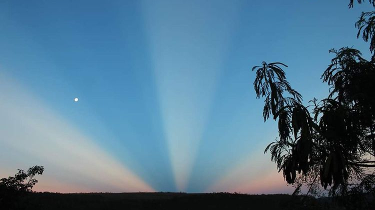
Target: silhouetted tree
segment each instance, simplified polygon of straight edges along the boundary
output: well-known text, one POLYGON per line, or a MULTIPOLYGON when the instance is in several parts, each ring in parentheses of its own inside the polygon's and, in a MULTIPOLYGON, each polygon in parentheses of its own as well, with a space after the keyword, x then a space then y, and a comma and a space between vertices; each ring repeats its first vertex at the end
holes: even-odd
POLYGON ((375 161, 370 161, 369 157, 375 157, 375 99, 374 95, 375 85, 375 63, 364 59, 359 51, 351 48, 342 48, 338 50, 331 50, 335 55, 331 63, 322 75, 322 79, 330 85, 330 95, 318 103, 316 99, 312 101, 312 114, 301 102, 301 97, 299 93, 290 87, 286 80, 284 71, 279 67, 275 68, 276 63, 267 64, 264 62, 262 67, 254 67, 257 76, 254 83, 254 87, 258 97, 265 97, 265 105, 262 113, 266 121, 271 114, 278 123, 279 139, 268 145, 265 151, 270 151, 272 160, 276 162, 279 171, 283 171, 284 177, 289 184, 295 184, 299 174, 300 177, 297 191, 303 183, 310 187, 309 192, 319 181, 325 190, 329 184, 332 193, 339 191, 341 195, 347 194, 350 180, 372 180, 373 174, 366 174, 364 169, 375 167, 375 161))
MULTIPOLYGON (((373 11, 371 12, 362 12, 362 13, 359 20, 357 21, 355 25, 359 30, 357 34, 357 38, 359 38, 361 35, 361 31, 363 40, 367 42, 370 40, 370 50, 373 54, 374 52, 375 46, 375 37, 373 36, 375 31, 375 12, 373 11)), ((372 60, 374 60, 374 55, 373 55, 372 60)))
POLYGON ((38 182, 34 177, 37 175, 41 175, 44 171, 44 166, 34 166, 30 168, 25 172, 24 170, 18 169, 18 173, 15 174, 15 176, 9 176, 8 178, 4 178, 0 179, 0 209, 11 209, 15 208, 20 197, 32 191, 33 186, 38 182))
MULTIPOLYGON (((315 191, 318 183, 325 189, 330 186, 330 194, 333 195, 338 193, 343 196, 353 195, 357 192, 366 193, 375 193, 375 175, 374 170, 368 170, 375 167, 375 162, 369 159, 375 156, 375 59, 367 60, 363 58, 361 52, 352 48, 345 47, 338 50, 330 50, 334 57, 322 76, 322 80, 330 85, 330 93, 328 97, 320 101, 313 99, 308 107, 303 106, 301 95, 290 86, 286 79, 285 73, 282 67, 288 67, 284 64, 278 62, 268 64, 264 61, 262 66, 256 66, 251 70, 256 71, 256 78, 254 82, 254 87, 257 98, 265 97, 265 105, 263 111, 264 120, 268 119, 270 115, 278 122, 278 128, 279 138, 266 147, 265 152, 270 151, 272 161, 276 162, 278 170, 283 172, 286 181, 290 184, 295 184, 297 193, 304 183, 309 187, 308 193, 315 191)), ((370 40, 370 51, 374 53, 375 45, 375 12, 363 13, 355 26, 359 29, 358 36, 362 33, 364 41, 370 40)), ((375 0, 370 1, 375 7, 375 0)), ((351 0, 350 7, 354 6, 351 0)), ((363 2, 358 0, 358 4, 363 2)))
POLYGON ((254 82, 254 87, 257 97, 265 97, 265 105, 263 111, 264 120, 268 119, 270 114, 273 114, 273 119, 278 120, 279 136, 279 140, 270 144, 266 149, 271 151, 272 160, 276 162, 279 170, 283 170, 284 175, 288 183, 293 183, 296 177, 296 170, 300 172, 302 169, 305 173, 308 168, 307 161, 311 148, 311 118, 307 109, 301 104, 302 98, 298 92, 291 88, 290 84, 286 80, 285 73, 280 66, 288 67, 286 65, 278 62, 268 64, 264 61, 262 66, 255 66, 252 70, 256 70, 256 78, 254 82), (288 96, 284 96, 285 92, 288 96))
MULTIPOLYGON (((351 9, 354 5, 354 0, 350 0, 349 6, 351 9)), ((375 8, 375 0, 369 0, 369 3, 373 5, 375 8)), ((365 1, 363 0, 358 0, 356 1, 360 4, 365 1)))

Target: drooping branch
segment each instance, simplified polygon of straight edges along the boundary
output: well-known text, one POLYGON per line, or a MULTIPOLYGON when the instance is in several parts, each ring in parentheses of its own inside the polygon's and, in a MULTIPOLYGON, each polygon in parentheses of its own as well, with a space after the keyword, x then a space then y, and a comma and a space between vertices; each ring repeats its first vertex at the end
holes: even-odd
MULTIPOLYGON (((349 7, 349 8, 353 8, 354 4, 354 0, 350 0, 349 7)), ((369 3, 373 5, 375 8, 375 0, 369 0, 369 3)), ((365 1, 363 0, 358 0, 356 1, 360 4, 365 1)))
POLYGON ((366 164, 358 163, 349 162, 350 166, 351 165, 362 167, 366 167, 367 169, 367 167, 372 168, 370 167, 375 167, 375 164, 373 165, 366 164))

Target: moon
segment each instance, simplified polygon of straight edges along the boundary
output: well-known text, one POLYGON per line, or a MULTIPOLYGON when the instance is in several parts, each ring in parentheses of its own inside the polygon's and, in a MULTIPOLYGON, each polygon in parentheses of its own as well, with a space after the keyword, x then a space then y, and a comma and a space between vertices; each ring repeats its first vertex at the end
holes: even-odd
POLYGON ((74 97, 74 101, 77 102, 80 100, 76 97, 75 99, 74 97))

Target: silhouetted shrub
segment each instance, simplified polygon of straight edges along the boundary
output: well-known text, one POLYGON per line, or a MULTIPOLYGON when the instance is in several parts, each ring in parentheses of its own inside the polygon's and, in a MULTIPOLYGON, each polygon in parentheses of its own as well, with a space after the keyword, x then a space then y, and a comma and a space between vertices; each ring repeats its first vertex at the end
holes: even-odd
POLYGON ((8 178, 4 178, 0 179, 0 209, 23 209, 21 203, 20 198, 31 192, 33 187, 38 181, 34 177, 42 174, 44 170, 44 166, 34 166, 30 168, 25 172, 24 170, 18 169, 18 173, 15 174, 15 176, 9 176, 8 178))

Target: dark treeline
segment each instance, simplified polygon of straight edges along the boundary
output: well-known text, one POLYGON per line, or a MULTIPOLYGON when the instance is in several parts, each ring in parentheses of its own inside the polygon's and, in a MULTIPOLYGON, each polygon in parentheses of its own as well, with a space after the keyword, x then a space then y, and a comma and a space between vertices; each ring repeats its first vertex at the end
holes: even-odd
POLYGON ((326 203, 310 197, 303 199, 303 197, 294 197, 290 195, 251 195, 223 193, 203 194, 169 193, 93 193, 71 194, 47 193, 32 193, 22 198, 19 205, 20 209, 35 210, 80 210, 84 209, 95 210, 104 210, 124 209, 141 210, 145 209, 162 210, 183 210, 194 209, 217 210, 248 209, 263 210, 312 209, 325 209, 326 203))

